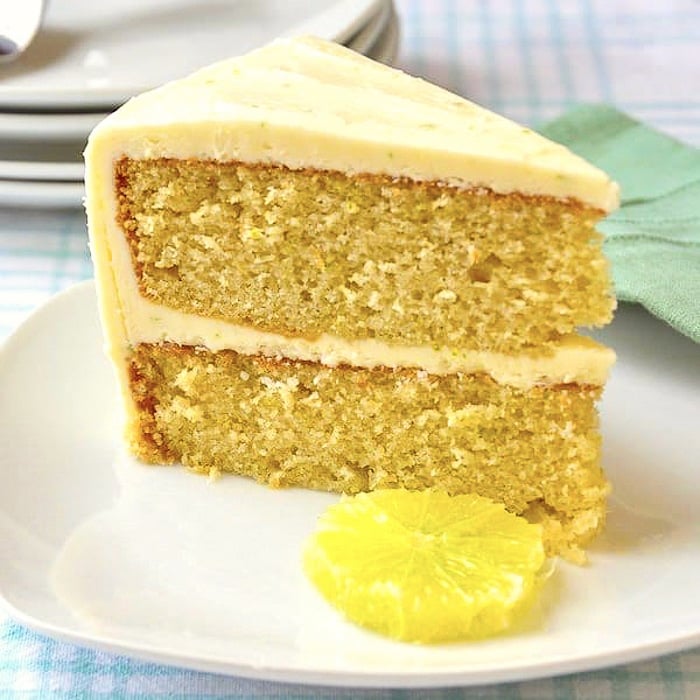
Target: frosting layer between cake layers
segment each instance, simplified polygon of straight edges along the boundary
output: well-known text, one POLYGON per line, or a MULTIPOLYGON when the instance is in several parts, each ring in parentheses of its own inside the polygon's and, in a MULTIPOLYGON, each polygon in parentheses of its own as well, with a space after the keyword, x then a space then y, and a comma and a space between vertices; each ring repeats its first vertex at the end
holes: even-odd
POLYGON ((101 305, 110 354, 122 362, 129 349, 138 345, 164 342, 206 348, 214 352, 230 349, 248 355, 255 354, 321 363, 328 366, 350 365, 359 367, 414 368, 437 374, 460 373, 486 373, 500 383, 525 388, 535 385, 576 383, 602 386, 615 357, 614 352, 588 338, 572 334, 561 339, 550 353, 526 353, 514 355, 454 348, 438 348, 425 345, 393 345, 373 339, 345 339, 326 334, 315 338, 290 337, 180 311, 146 299, 139 290, 128 245, 122 232, 110 229, 108 237, 96 237, 92 243, 98 279, 102 280, 101 305))

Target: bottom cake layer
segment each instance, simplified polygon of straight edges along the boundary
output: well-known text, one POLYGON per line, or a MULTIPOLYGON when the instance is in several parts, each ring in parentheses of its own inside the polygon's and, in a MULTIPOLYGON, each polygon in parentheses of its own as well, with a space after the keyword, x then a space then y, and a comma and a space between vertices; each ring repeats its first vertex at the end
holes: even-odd
POLYGON ((350 493, 381 488, 440 488, 453 493, 475 492, 503 503, 511 511, 543 523, 548 553, 583 560, 581 548, 603 527, 608 486, 600 467, 600 438, 595 404, 602 388, 577 385, 538 386, 526 391, 496 383, 485 375, 431 375, 423 371, 329 367, 318 364, 241 355, 232 351, 210 352, 200 348, 166 345, 138 345, 130 356, 129 375, 137 412, 129 431, 133 451, 144 461, 156 463, 180 462, 193 470, 209 473, 229 472, 249 476, 275 487, 296 486, 350 493))

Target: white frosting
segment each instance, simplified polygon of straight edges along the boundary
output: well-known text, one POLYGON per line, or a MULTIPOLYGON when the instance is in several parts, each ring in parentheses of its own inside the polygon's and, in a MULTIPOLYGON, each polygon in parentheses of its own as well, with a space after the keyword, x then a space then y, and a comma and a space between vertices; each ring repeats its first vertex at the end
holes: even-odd
POLYGON ((92 172, 109 184, 112 160, 122 154, 135 158, 205 158, 261 163, 279 163, 292 168, 329 169, 351 174, 370 173, 442 182, 462 187, 484 187, 500 193, 516 192, 573 199, 607 212, 618 205, 618 187, 608 176, 559 144, 438 87, 372 61, 336 44, 309 37, 278 41, 248 55, 215 64, 188 77, 135 97, 100 124, 91 135, 87 154, 92 172))
POLYGON ((229 349, 245 354, 317 362, 330 366, 352 365, 358 367, 416 368, 433 374, 466 373, 486 373, 498 382, 525 388, 538 384, 571 383, 603 384, 615 353, 589 339, 574 335, 568 336, 558 344, 552 355, 509 355, 500 353, 419 346, 394 345, 374 339, 350 340, 327 334, 315 338, 289 337, 219 320, 182 312, 152 302, 139 295, 135 278, 129 266, 120 291, 128 344, 172 342, 188 346, 200 346, 214 352, 229 349))

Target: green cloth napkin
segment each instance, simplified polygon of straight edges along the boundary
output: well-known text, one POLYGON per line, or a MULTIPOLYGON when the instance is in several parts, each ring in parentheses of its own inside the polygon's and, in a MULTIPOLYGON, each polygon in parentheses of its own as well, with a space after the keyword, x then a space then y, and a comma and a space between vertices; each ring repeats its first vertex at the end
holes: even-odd
POLYGON ((545 136, 561 143, 608 173, 621 187, 621 207, 597 226, 606 237, 604 249, 611 262, 616 295, 620 300, 640 303, 655 315, 695 341, 700 343, 700 150, 683 144, 644 125, 606 105, 580 106, 539 129, 545 136))

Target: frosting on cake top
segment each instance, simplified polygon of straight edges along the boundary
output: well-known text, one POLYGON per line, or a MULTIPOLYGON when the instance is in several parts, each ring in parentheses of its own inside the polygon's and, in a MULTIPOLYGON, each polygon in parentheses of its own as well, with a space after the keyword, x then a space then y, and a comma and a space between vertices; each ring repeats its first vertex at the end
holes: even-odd
POLYGON ((462 187, 484 187, 500 193, 516 192, 573 199, 606 212, 618 206, 618 186, 604 173, 557 143, 445 90, 375 62, 337 44, 310 37, 280 40, 249 54, 212 65, 189 76, 133 98, 98 126, 91 136, 88 152, 104 158, 106 169, 114 156, 145 157, 206 158, 261 163, 278 163, 288 167, 336 170, 350 174, 369 173, 441 182, 462 187))

